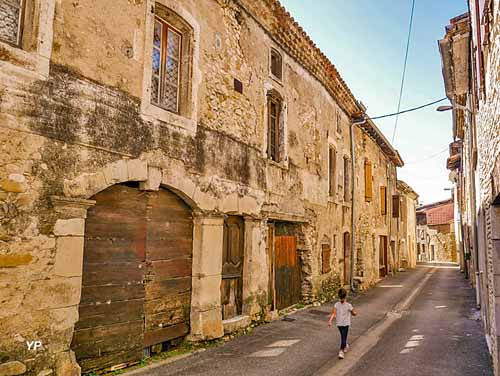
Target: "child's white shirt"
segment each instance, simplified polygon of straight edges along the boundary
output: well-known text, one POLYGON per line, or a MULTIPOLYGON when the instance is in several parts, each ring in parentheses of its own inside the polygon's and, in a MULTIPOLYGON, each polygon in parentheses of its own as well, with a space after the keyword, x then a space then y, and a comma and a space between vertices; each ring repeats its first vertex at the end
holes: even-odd
POLYGON ((336 325, 339 326, 350 326, 351 324, 351 311, 353 310, 353 306, 350 303, 346 302, 342 303, 340 301, 336 302, 334 306, 336 309, 336 325))

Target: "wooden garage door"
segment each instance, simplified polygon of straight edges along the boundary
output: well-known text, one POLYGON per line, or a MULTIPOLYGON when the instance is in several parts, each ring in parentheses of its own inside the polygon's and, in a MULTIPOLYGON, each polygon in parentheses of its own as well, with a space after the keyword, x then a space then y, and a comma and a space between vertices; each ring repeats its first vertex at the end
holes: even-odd
POLYGON ((95 195, 96 205, 89 210, 86 222, 82 292, 79 310, 79 320, 76 325, 72 345, 83 372, 107 368, 114 365, 139 361, 143 356, 143 348, 185 335, 188 331, 191 281, 192 222, 190 209, 179 198, 169 191, 151 192, 139 191, 137 187, 125 185, 117 185, 95 195))
POLYGON ((300 266, 299 256, 298 256, 295 236, 275 236, 275 275, 276 303, 277 309, 283 309, 299 302, 300 300, 301 289, 300 266))

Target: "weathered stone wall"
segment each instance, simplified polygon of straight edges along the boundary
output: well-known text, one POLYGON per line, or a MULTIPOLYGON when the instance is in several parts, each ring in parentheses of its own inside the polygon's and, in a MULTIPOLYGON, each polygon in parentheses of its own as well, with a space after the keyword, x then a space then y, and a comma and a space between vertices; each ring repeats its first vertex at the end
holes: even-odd
POLYGON ((367 287, 375 283, 379 278, 379 266, 380 236, 388 236, 388 258, 390 270, 396 271, 397 255, 391 253, 390 241, 396 241, 397 235, 396 221, 392 217, 392 195, 396 193, 396 185, 395 166, 380 149, 374 141, 360 129, 355 128, 354 134, 355 144, 355 195, 354 199, 355 211, 355 276, 360 278, 363 287, 367 287), (364 167, 366 159, 372 163, 372 200, 369 202, 365 200, 365 182, 364 167), (385 216, 381 214, 381 200, 380 189, 383 186, 387 187, 387 208, 385 216))
MULTIPOLYGON (((500 318, 500 313, 498 309, 499 296, 498 291, 499 262, 498 255, 498 241, 499 235, 497 226, 499 214, 497 208, 492 206, 495 196, 493 192, 497 193, 500 179, 500 172, 497 167, 500 154, 500 123, 498 119, 500 115, 500 97, 498 93, 500 81, 500 45, 499 41, 500 29, 500 10, 496 1, 492 9, 490 31, 488 45, 485 49, 484 59, 485 79, 485 94, 480 98, 478 112, 475 118, 477 130, 478 169, 479 181, 479 211, 484 219, 483 228, 478 231, 481 238, 480 243, 484 246, 479 250, 484 254, 486 267, 484 271, 486 278, 487 298, 482 305, 487 314, 486 325, 486 333, 496 375, 500 374, 498 348, 498 322, 500 318)), ((475 19, 474 9, 472 9, 471 19, 475 19)))
MULTIPOLYGON (((41 7, 39 47, 36 56, 0 43, 0 80, 0 281, 0 361, 26 369, 29 375, 52 370, 58 375, 76 375, 80 372, 70 349, 80 299, 85 219, 93 195, 114 184, 139 180, 142 189, 154 190, 161 186, 171 189, 189 204, 196 213, 193 263, 192 338, 197 339, 216 338, 224 333, 220 319, 220 291, 203 282, 220 280, 220 268, 205 256, 210 248, 203 239, 212 239, 214 252, 221 252, 222 214, 245 215, 248 262, 244 284, 245 313, 253 317, 265 309, 268 281, 265 248, 266 219, 301 222, 303 237, 301 248, 307 274, 304 285, 311 299, 322 291, 326 281, 334 281, 342 272, 338 262, 343 255, 343 234, 350 231, 350 199, 344 201, 343 157, 350 157, 349 121, 354 100, 333 67, 325 67, 314 60, 316 49, 307 58, 288 54, 291 41, 283 50, 255 18, 233 2, 209 0, 158 1, 183 16, 194 29, 190 117, 157 117, 145 112, 144 100, 150 78, 147 68, 151 52, 147 50, 147 23, 153 1, 106 2, 37 0, 53 9, 41 7), (267 126, 266 95, 269 90, 279 91, 284 103, 284 160, 278 164, 266 158, 267 126), (328 144, 336 146, 339 186, 335 197, 328 197, 328 144), (278 82, 269 75, 268 49, 273 45, 283 56, 283 82, 278 82), (328 242, 332 249, 332 273, 321 274, 321 243, 328 242), (41 341, 44 347, 36 352, 27 349, 26 341, 41 341), (233 89, 234 78, 244 83, 242 95, 233 89), (340 125, 333 120, 340 111, 340 125)), ((370 244, 378 235, 389 234, 388 220, 380 217, 378 186, 385 183, 395 188, 395 173, 391 172, 388 184, 387 166, 393 170, 380 148, 358 128, 356 132, 357 187, 363 186, 363 159, 365 155, 374 162, 374 201, 369 204, 357 196, 357 274, 371 284, 378 276, 378 244, 370 244)), ((265 1, 252 4, 257 7, 270 5, 265 1)))

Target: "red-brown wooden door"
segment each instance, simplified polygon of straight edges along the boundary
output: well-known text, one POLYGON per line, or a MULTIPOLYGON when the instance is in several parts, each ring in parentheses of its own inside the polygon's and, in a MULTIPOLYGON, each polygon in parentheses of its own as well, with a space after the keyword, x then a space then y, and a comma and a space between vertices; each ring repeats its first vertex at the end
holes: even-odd
POLYGON ((344 280, 343 282, 345 286, 346 285, 350 284, 350 276, 351 270, 350 269, 351 261, 351 250, 350 233, 346 232, 345 232, 343 236, 343 245, 344 267, 344 274, 343 272, 344 280))
POLYGON ((385 277, 388 273, 388 262, 387 237, 385 236, 380 236, 379 253, 379 276, 381 277, 385 277))
POLYGON ((300 262, 297 251, 296 240, 296 236, 275 236, 275 283, 276 303, 277 309, 283 309, 299 302, 301 293, 300 262))
POLYGON ((97 204, 88 211, 85 233, 82 293, 79 309, 79 320, 75 326, 72 346, 83 372, 108 368, 114 365, 139 361, 143 356, 143 348, 185 335, 188 331, 191 282, 192 224, 191 211, 177 196, 166 190, 158 192, 143 192, 132 186, 116 184, 93 197, 97 204))
POLYGON ((244 222, 242 218, 234 216, 229 216, 224 220, 222 271, 221 293, 222 315, 223 319, 230 319, 242 313, 242 299, 243 277, 244 245, 244 222))

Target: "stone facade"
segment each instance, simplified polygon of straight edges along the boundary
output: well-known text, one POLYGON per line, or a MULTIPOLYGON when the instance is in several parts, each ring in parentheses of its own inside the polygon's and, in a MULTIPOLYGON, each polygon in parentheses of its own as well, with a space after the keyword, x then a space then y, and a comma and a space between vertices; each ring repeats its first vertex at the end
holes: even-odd
MULTIPOLYGON (((316 300, 329 286, 345 278, 346 255, 350 256, 350 239, 354 238, 354 275, 364 287, 379 279, 379 237, 385 236, 397 245, 396 220, 391 217, 391 196, 396 193, 396 166, 402 166, 401 158, 371 121, 353 127, 355 153, 351 153, 351 121, 365 112, 332 65, 276 0, 245 1, 207 0, 198 1, 144 0, 115 3, 111 2, 30 0, 20 45, 0 42, 0 153, 0 363, 12 374, 77 376, 81 371, 71 346, 81 296, 87 212, 96 204, 95 195, 117 184, 136 183, 140 191, 170 190, 190 207, 193 216, 192 255, 192 292, 189 316, 189 340, 214 339, 264 316, 272 307, 270 294, 269 224, 284 223, 293 226, 301 265, 301 296, 304 301, 316 300), (184 31, 183 70, 179 112, 171 112, 151 104, 151 83, 154 13, 161 9, 184 31), (241 217, 244 222, 244 256, 241 318, 227 322, 222 321, 221 304, 222 259, 224 243, 224 219, 229 215, 241 217), (269 159, 268 138, 268 94, 281 97, 279 161, 269 159), (364 161, 372 161, 373 201, 366 201, 362 188, 365 181, 364 161), (282 79, 270 74, 270 48, 277 50, 282 58, 282 79), (381 216, 379 186, 387 186, 387 213, 381 216), (335 147, 336 168, 330 173, 329 148, 335 147), (27 347, 30 341, 40 341, 42 345, 37 351, 27 347), (336 183, 334 192, 328 191, 332 177, 336 183)), ((398 251, 389 252, 391 273, 399 269, 398 251)))
POLYGON ((500 374, 497 323, 500 319, 498 291, 499 261, 498 257, 500 232, 499 223, 500 149, 500 127, 498 122, 499 110, 498 103, 500 99, 498 92, 500 57, 500 44, 498 40, 500 28, 500 14, 498 1, 488 2, 469 0, 470 13, 452 19, 446 30, 445 38, 450 45, 443 51, 443 70, 448 96, 455 106, 454 128, 454 137, 447 166, 452 171, 451 180, 455 183, 457 220, 457 244, 465 257, 464 269, 476 291, 477 306, 480 307, 487 341, 493 361, 495 375, 500 374))
POLYGON ((454 227, 454 200, 446 200, 417 208, 416 214, 417 222, 418 261, 427 262, 457 262, 458 259, 454 227))
POLYGON ((400 200, 400 214, 398 226, 398 250, 400 263, 399 266, 404 269, 409 268, 415 268, 417 260, 417 243, 416 238, 417 234, 416 229, 416 209, 419 195, 406 183, 401 180, 397 180, 397 189, 400 200))

